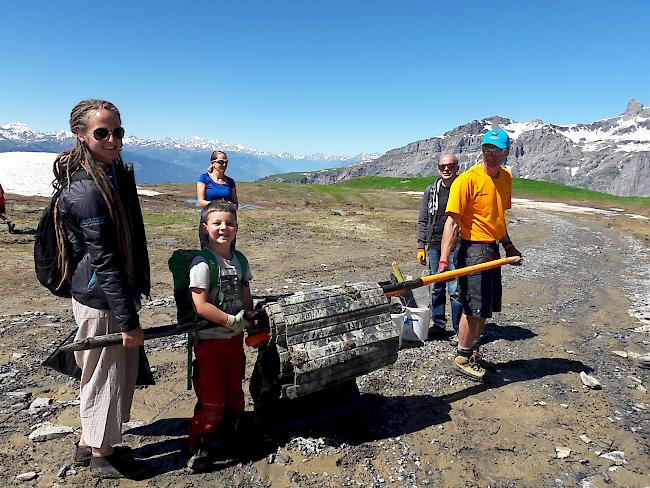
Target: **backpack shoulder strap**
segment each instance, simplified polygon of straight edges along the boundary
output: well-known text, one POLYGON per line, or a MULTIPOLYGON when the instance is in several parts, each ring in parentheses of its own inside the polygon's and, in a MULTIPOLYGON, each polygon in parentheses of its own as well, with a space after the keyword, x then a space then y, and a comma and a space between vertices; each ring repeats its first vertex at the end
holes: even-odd
POLYGON ((248 265, 249 267, 248 261, 244 254, 239 251, 235 249, 234 254, 240 262, 242 274, 242 281, 244 280, 243 279, 246 275, 248 271, 248 265))
POLYGON ((220 268, 218 262, 210 250, 206 248, 200 250, 199 255, 203 257, 206 261, 209 267, 210 273, 210 288, 220 287, 220 268))

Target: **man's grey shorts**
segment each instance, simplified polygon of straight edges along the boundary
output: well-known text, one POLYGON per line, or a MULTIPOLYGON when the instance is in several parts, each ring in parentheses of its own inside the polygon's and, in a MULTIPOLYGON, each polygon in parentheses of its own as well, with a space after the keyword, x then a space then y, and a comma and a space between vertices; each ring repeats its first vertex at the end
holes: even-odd
MULTIPOLYGON (((458 278, 460 290, 460 297, 465 315, 469 317, 492 318, 492 313, 501 311, 502 286, 501 281, 501 268, 497 267, 483 272, 458 278)), ((457 256, 457 268, 478 264, 500 258, 498 243, 489 243, 461 240, 457 256)))

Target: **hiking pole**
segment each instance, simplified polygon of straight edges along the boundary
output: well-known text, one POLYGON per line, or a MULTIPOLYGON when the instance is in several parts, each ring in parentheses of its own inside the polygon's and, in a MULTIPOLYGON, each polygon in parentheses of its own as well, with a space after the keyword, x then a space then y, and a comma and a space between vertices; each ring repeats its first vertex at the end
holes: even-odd
MULTIPOLYGON (((203 321, 190 322, 179 324, 172 324, 142 329, 144 334, 144 340, 147 340, 181 334, 189 332, 193 332, 209 328, 215 327, 214 323, 203 321)), ((121 332, 91 337, 59 347, 61 351, 78 351, 123 344, 121 332)), ((245 317, 252 323, 259 318, 263 318, 267 314, 262 310, 257 310, 250 312, 245 312, 245 317)))
POLYGON ((389 285, 381 285, 387 297, 397 296, 407 291, 436 282, 448 281, 455 278, 484 271, 502 266, 506 264, 513 264, 519 261, 521 257, 515 256, 498 259, 445 272, 424 276, 420 278, 389 285))

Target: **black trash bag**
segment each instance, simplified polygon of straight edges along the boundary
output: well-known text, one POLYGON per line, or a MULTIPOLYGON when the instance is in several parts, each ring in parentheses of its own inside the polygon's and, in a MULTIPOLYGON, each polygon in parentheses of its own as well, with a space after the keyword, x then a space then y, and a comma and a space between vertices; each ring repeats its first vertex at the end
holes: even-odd
POLYGON ((76 335, 77 329, 74 329, 57 347, 50 355, 48 358, 43 361, 42 365, 50 368, 61 373, 79 380, 81 377, 81 370, 75 360, 73 351, 61 351, 60 348, 65 345, 72 343, 76 335))

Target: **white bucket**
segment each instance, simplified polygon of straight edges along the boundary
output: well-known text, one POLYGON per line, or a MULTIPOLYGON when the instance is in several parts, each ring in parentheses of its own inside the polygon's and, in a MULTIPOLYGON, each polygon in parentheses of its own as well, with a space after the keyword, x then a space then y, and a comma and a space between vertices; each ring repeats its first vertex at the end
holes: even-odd
POLYGON ((403 340, 410 341, 415 341, 420 342, 427 340, 430 322, 430 308, 413 308, 407 307, 405 313, 401 337, 403 340))

